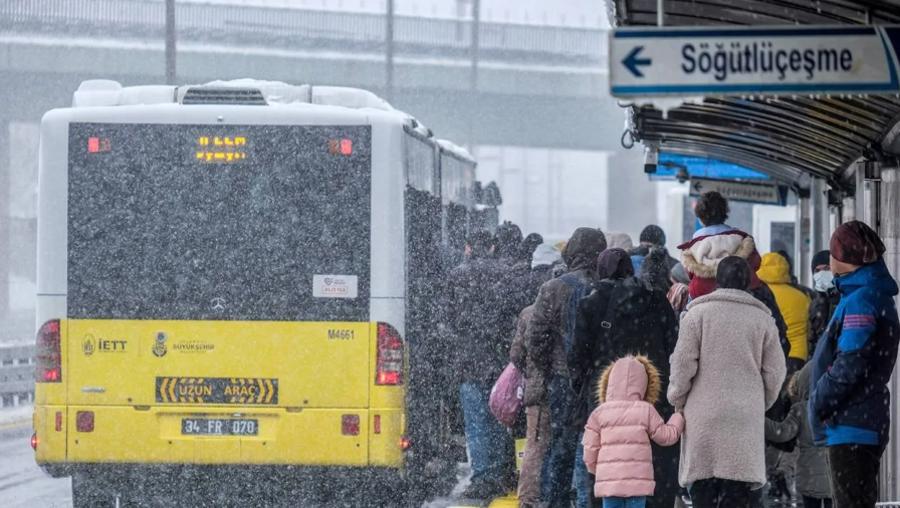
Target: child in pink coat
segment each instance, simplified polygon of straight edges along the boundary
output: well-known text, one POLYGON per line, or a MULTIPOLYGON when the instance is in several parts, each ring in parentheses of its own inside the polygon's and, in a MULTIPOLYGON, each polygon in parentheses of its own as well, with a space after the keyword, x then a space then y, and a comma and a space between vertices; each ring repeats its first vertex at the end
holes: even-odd
POLYGON ((655 485, 650 439, 663 447, 677 443, 684 429, 684 419, 682 413, 674 413, 667 424, 653 406, 658 399, 661 386, 659 372, 645 356, 626 356, 614 362, 603 372, 598 388, 600 405, 588 419, 583 440, 585 465, 596 477, 595 496, 603 499, 603 508, 644 508, 647 496, 653 496, 655 485))

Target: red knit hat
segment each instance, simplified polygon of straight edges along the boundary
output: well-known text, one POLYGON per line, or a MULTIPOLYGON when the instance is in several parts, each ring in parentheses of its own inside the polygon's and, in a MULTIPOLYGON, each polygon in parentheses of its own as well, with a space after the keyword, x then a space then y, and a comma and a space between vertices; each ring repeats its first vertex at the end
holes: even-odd
POLYGON ((836 229, 831 238, 830 245, 831 256, 840 261, 854 265, 865 265, 873 263, 879 260, 886 249, 878 234, 862 221, 852 221, 843 224, 836 229))

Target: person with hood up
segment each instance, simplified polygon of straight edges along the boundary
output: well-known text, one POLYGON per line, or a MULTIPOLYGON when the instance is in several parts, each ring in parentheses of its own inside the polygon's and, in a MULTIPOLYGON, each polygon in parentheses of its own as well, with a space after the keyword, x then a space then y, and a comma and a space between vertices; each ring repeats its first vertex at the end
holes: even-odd
MULTIPOLYGON (((661 386, 660 373, 646 356, 626 356, 610 364, 604 371, 597 388, 600 404, 591 414, 585 426, 583 442, 585 466, 595 475, 594 495, 603 499, 603 508, 644 508, 647 497, 653 495, 656 490, 651 442, 661 446, 671 446, 679 440, 685 425, 683 416, 676 412, 666 422, 654 407, 659 397, 661 386)), ((668 508, 674 501, 670 497, 668 508)))
POLYGON ((606 239, 599 229, 583 227, 577 229, 566 244, 562 256, 568 268, 568 273, 542 284, 534 304, 534 312, 526 332, 525 345, 534 368, 526 370, 525 407, 545 405, 548 409, 550 420, 550 445, 542 467, 541 484, 541 501, 551 507, 568 506, 573 468, 579 431, 570 426, 570 416, 575 399, 570 383, 566 361, 573 339, 579 301, 590 292, 594 281, 598 256, 606 247, 606 239))
POLYGON ((795 478, 797 493, 803 497, 803 508, 831 508, 832 504, 831 486, 826 448, 816 447, 813 442, 811 429, 808 422, 808 404, 810 388, 811 363, 807 363, 804 367, 794 374, 789 383, 788 390, 793 402, 789 415, 784 421, 778 422, 767 419, 765 425, 765 440, 775 442, 787 442, 796 438, 798 453, 795 478))
POLYGON ((778 253, 767 253, 762 258, 761 266, 757 272, 759 279, 769 286, 787 326, 787 337, 790 344, 788 360, 788 372, 792 373, 800 369, 807 360, 808 352, 808 323, 810 300, 804 292, 793 287, 788 260, 778 253))
POLYGON ((507 319, 504 315, 506 290, 504 282, 508 268, 501 266, 498 260, 492 257, 493 236, 485 231, 472 233, 466 243, 467 259, 463 264, 451 271, 448 277, 447 304, 448 328, 454 340, 450 361, 459 386, 459 399, 462 408, 465 432, 472 470, 471 482, 463 496, 467 498, 488 499, 505 492, 510 487, 515 473, 513 460, 514 446, 508 433, 489 411, 489 395, 494 382, 507 364, 508 342, 513 333, 512 326, 506 327, 507 319))
POLYGON ((834 284, 834 276, 831 271, 830 264, 830 253, 827 249, 814 254, 811 264, 814 291, 809 313, 808 337, 809 351, 814 351, 819 338, 823 335, 830 320, 840 300, 840 294, 834 284))
POLYGON ((641 275, 643 262, 651 249, 662 249, 664 255, 666 267, 668 271, 678 263, 677 259, 670 257, 666 248, 666 236, 664 231, 658 226, 652 224, 645 227, 641 232, 639 238, 639 245, 629 251, 634 269, 636 275, 641 275))
POLYGON ((528 246, 526 245, 519 227, 510 221, 505 221, 497 227, 495 256, 504 270, 504 276, 505 295, 501 302, 502 306, 501 317, 510 328, 514 328, 516 318, 523 308, 533 303, 538 287, 537 283, 532 279, 531 260, 534 248, 530 245, 536 239, 531 234, 528 246))
POLYGON ((819 340, 812 361, 812 391, 809 403, 809 417, 816 445, 827 447, 836 506, 873 507, 877 499, 880 460, 888 441, 891 422, 890 410, 893 397, 888 387, 895 365, 900 337, 900 325, 894 298, 898 295, 898 285, 889 272, 882 256, 886 249, 876 232, 860 221, 852 221, 837 227, 830 241, 830 264, 841 299, 823 337, 819 340))
MULTIPOLYGON (((598 262, 598 274, 594 292, 580 302, 573 346, 569 353, 568 360, 573 387, 579 395, 579 403, 573 415, 573 425, 582 427, 596 404, 594 389, 601 375, 601 366, 610 365, 615 359, 631 354, 646 355, 653 364, 659 366, 662 376, 662 390, 667 388, 669 372, 669 358, 674 350, 678 332, 677 319, 663 292, 653 290, 643 280, 633 277, 633 267, 627 253, 621 249, 609 249, 601 253, 598 262)), ((651 493, 650 506, 671 508, 678 491, 678 451, 673 448, 658 448, 654 446, 654 464, 657 487, 655 496, 651 493)), ((591 482, 584 476, 580 478, 576 475, 576 488, 582 489, 577 493, 584 498, 590 493, 591 482)), ((655 410, 667 417, 673 413, 672 408, 664 401, 659 401, 655 410)))
POLYGON ((642 268, 639 275, 640 279, 649 290, 653 291, 657 291, 666 296, 672 284, 670 277, 669 257, 665 250, 661 248, 653 247, 648 252, 642 264, 642 268))
POLYGON ((753 272, 744 258, 730 256, 720 261, 717 272, 717 290, 691 302, 681 322, 679 337, 672 357, 668 399, 677 411, 683 411, 687 426, 682 439, 679 479, 682 486, 688 487, 694 508, 748 508, 752 490, 761 488, 766 482, 764 443, 765 412, 778 398, 786 372, 785 361, 779 342, 778 330, 768 308, 748 292, 753 272))

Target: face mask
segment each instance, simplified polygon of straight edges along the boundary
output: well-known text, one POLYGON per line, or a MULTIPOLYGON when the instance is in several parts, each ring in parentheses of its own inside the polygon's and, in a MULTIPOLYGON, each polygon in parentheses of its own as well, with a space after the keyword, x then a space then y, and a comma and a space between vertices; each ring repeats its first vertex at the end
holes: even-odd
POLYGON ((826 292, 834 288, 834 276, 832 272, 826 270, 818 272, 813 275, 814 285, 814 289, 819 292, 826 292))

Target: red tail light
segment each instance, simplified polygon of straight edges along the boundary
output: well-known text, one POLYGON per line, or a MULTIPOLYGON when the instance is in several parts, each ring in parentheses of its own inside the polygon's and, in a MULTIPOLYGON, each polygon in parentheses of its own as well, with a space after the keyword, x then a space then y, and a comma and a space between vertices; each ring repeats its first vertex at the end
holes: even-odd
POLYGON ((31 437, 30 441, 31 447, 35 450, 37 449, 39 441, 37 436, 35 432, 31 437))
POLYGON ((411 440, 406 436, 401 436, 400 443, 399 441, 399 446, 402 451, 406 451, 410 449, 412 445, 411 440))
POLYGON ((39 383, 57 383, 62 381, 61 363, 60 324, 59 320, 51 320, 44 323, 40 328, 37 334, 36 341, 36 360, 35 381, 39 383))
POLYGON ((55 414, 55 431, 59 432, 62 431, 63 425, 62 411, 57 411, 55 414))
POLYGON ((402 385, 402 376, 404 353, 404 348, 402 339, 396 329, 387 323, 377 323, 377 361, 375 385, 402 385))
POLYGON ((95 420, 93 411, 78 411, 76 414, 76 428, 78 432, 93 432, 94 428, 94 420, 95 420))
POLYGON ((376 434, 380 434, 381 432, 381 415, 375 415, 373 419, 373 433, 376 434))
POLYGON ((342 434, 349 436, 358 436, 360 432, 360 419, 359 415, 352 414, 342 415, 342 434))

